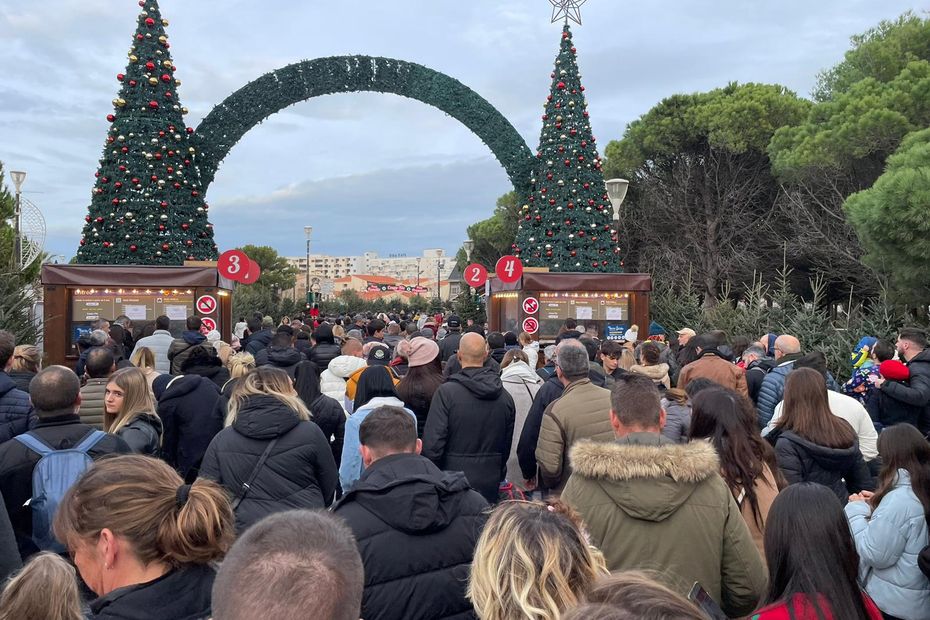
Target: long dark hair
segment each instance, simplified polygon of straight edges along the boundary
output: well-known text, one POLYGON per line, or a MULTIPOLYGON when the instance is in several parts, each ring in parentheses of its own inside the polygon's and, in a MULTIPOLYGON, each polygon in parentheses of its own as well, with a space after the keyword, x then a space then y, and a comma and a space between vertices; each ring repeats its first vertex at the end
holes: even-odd
POLYGON ((321 394, 320 385, 320 375, 316 364, 308 361, 301 361, 295 368, 295 389, 298 395, 307 407, 310 408, 313 402, 317 400, 321 394))
POLYGON ((378 397, 397 397, 394 383, 390 372, 385 366, 371 366, 362 372, 358 382, 354 404, 354 410, 358 410, 372 399, 378 397))
POLYGON ((764 535, 764 546, 769 575, 769 589, 763 601, 765 605, 781 602, 787 605, 791 617, 798 617, 793 600, 795 595, 802 595, 815 610, 819 619, 840 618, 847 620, 870 620, 857 580, 859 559, 843 509, 837 497, 828 487, 814 483, 799 483, 789 486, 778 494, 770 509, 764 535))
MULTIPOLYGON (((700 391, 693 400, 690 439, 709 438, 720 458, 722 476, 735 497, 743 492, 751 508, 754 519, 761 530, 764 526, 764 520, 759 507, 755 484, 758 479, 764 484, 771 484, 765 477, 765 469, 767 465, 773 477, 780 476, 772 447, 762 438, 757 426, 755 412, 751 401, 734 391, 723 387, 715 387, 700 391)), ((777 477, 774 492, 778 491, 777 477)))
POLYGON ((428 410, 434 393, 444 381, 440 357, 437 355, 431 362, 418 366, 409 367, 408 371, 396 387, 397 397, 413 410, 428 410))
POLYGON ((789 372, 785 384, 782 416, 775 428, 790 430, 799 436, 821 446, 832 448, 848 448, 854 445, 857 437, 851 425, 844 420, 833 415, 829 408, 825 379, 821 373, 810 368, 798 368, 789 372))
POLYGON ((898 424, 887 428, 879 435, 878 448, 883 465, 879 476, 877 489, 870 501, 873 509, 877 507, 884 496, 894 488, 898 469, 904 469, 909 473, 912 490, 923 506, 925 514, 930 513, 930 446, 919 430, 909 424, 898 424))

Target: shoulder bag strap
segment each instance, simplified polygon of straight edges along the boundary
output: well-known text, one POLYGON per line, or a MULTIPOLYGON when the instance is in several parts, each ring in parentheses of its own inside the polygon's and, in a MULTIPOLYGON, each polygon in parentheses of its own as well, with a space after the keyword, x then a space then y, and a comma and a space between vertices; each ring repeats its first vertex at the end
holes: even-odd
POLYGON ((529 383, 525 380, 522 380, 523 384, 527 391, 530 398, 531 402, 534 400, 535 396, 529 387, 529 383))
POLYGON ((278 438, 275 438, 267 445, 256 465, 251 472, 247 481, 243 483, 239 491, 231 503, 232 510, 235 511, 250 489, 252 484, 260 471, 277 442, 278 438))

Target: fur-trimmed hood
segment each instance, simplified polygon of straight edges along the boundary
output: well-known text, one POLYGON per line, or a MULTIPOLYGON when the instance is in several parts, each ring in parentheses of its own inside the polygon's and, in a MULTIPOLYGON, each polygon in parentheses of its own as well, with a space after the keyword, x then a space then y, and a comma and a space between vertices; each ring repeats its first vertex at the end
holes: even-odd
POLYGON ((619 508, 634 518, 653 521, 663 521, 689 499, 695 488, 713 477, 719 477, 719 458, 712 445, 701 440, 687 444, 675 444, 658 435, 650 433, 636 433, 613 443, 579 441, 569 452, 574 475, 587 479, 601 488, 619 508))

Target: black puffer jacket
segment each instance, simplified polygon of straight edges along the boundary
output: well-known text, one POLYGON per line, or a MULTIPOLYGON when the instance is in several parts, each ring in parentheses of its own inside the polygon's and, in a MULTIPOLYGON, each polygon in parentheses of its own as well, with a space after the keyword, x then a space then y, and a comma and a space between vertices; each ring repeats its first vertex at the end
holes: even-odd
POLYGON ((143 413, 138 415, 115 434, 121 438, 128 444, 133 453, 142 454, 156 457, 160 456, 161 441, 163 433, 163 425, 160 419, 155 415, 147 413, 143 413))
POLYGON ((211 604, 212 588, 216 572, 210 565, 189 565, 182 568, 173 570, 160 577, 145 583, 118 588, 90 603, 90 607, 95 620, 195 620, 202 620, 210 617, 212 611, 211 604))
POLYGON ((267 515, 290 509, 318 509, 332 504, 338 478, 336 465, 328 443, 319 427, 311 422, 300 420, 295 412, 275 397, 268 395, 251 396, 244 402, 232 426, 224 429, 211 441, 203 460, 199 476, 214 480, 223 485, 233 498, 239 494, 269 443, 277 437, 277 442, 236 511, 236 528, 240 532, 267 515))
POLYGON ((481 496, 470 488, 461 472, 442 472, 427 459, 415 454, 404 453, 387 456, 374 462, 362 475, 351 491, 334 507, 334 513, 345 520, 355 535, 364 566, 365 586, 361 617, 367 620, 424 620, 446 618, 474 618, 472 607, 465 594, 474 548, 485 521, 487 504, 481 496))
POLYGON ((161 375, 154 380, 153 389, 158 402, 157 413, 163 424, 162 458, 176 469, 186 479, 195 474, 206 450, 214 436, 222 429, 225 412, 220 406, 221 400, 219 390, 211 380, 197 375, 187 375, 176 377, 161 375))
POLYGON ((6 442, 15 436, 25 432, 35 425, 35 421, 29 394, 17 388, 15 383, 7 373, 0 371, 0 443, 6 442))
POLYGON ((926 435, 930 432, 930 347, 918 354, 907 363, 911 375, 908 383, 889 381, 884 383, 880 388, 883 394, 906 405, 919 408, 920 412, 917 425, 918 429, 926 435))
POLYGON ((181 374, 188 375, 198 375, 209 379, 220 388, 230 379, 230 373, 216 354, 215 349, 210 345, 198 345, 191 348, 180 367, 181 374))
POLYGON ((434 394, 424 430, 422 454, 443 470, 464 472, 471 486, 491 504, 498 500, 500 482, 506 477, 506 463, 509 456, 515 421, 515 405, 509 393, 504 389, 499 375, 486 367, 464 369, 450 377, 434 394))
POLYGON ((269 345, 274 335, 271 329, 263 329, 251 335, 250 335, 244 349, 244 351, 253 355, 254 356, 269 345))
POLYGON ((11 371, 8 375, 14 382, 17 388, 29 394, 29 387, 31 380, 35 377, 37 373, 29 371, 11 371))
POLYGON ((322 372, 327 369, 330 362, 341 354, 341 350, 339 346, 334 343, 321 342, 312 347, 310 350, 308 359, 316 365, 320 372, 322 372))
POLYGON ((874 484, 861 454, 857 443, 848 448, 831 448, 819 445, 799 436, 791 431, 776 431, 775 448, 777 463, 789 484, 804 482, 814 482, 829 487, 845 506, 849 495, 874 488, 874 484))
POLYGON ((346 414, 339 402, 328 396, 322 394, 307 406, 311 413, 311 420, 321 429, 329 444, 337 465, 341 462, 345 433, 346 414))
POLYGON ((305 356, 299 352, 296 348, 290 347, 269 347, 262 350, 255 356, 256 366, 267 366, 281 369, 288 373, 292 380, 294 379, 296 365, 305 360, 305 356))

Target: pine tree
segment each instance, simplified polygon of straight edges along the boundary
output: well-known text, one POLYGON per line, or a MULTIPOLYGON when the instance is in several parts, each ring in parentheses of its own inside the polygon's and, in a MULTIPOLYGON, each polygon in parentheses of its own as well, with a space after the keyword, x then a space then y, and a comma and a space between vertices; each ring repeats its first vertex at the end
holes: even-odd
POLYGON ((532 192, 522 210, 514 251, 526 266, 546 266, 556 272, 621 272, 616 230, 613 226, 609 200, 593 135, 569 26, 567 21, 563 29, 560 51, 555 61, 550 94, 546 100, 532 192))
POLYGON ((121 87, 112 113, 107 116, 110 125, 77 255, 77 262, 88 264, 150 264, 177 265, 186 260, 215 258, 216 250, 199 179, 195 149, 187 143, 193 129, 184 125, 183 116, 188 111, 181 106, 177 91, 180 81, 174 77, 176 68, 172 61, 165 27, 169 23, 161 17, 156 0, 140 0, 141 12, 128 56, 129 60, 125 73, 116 75, 121 87))

